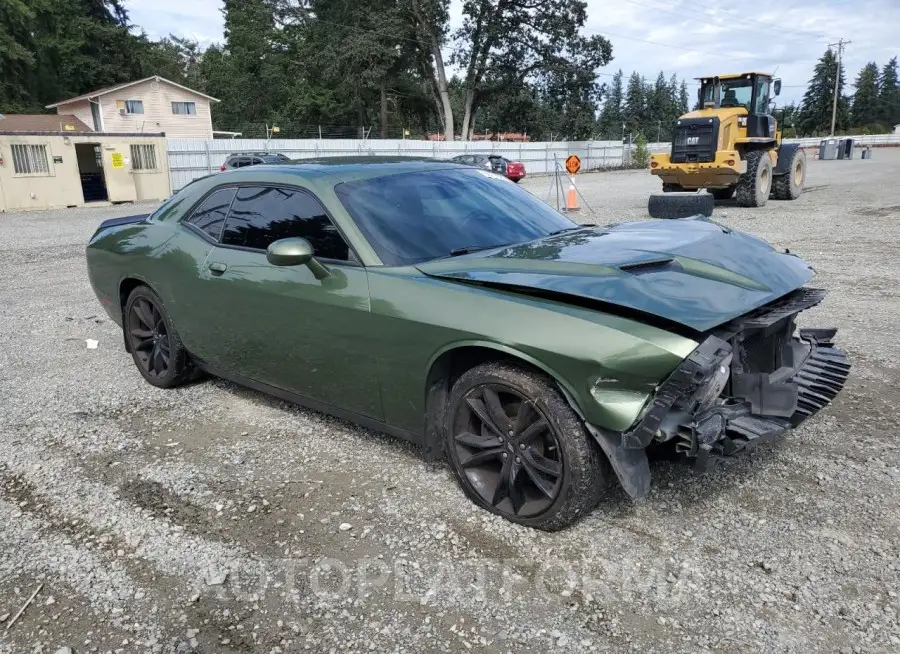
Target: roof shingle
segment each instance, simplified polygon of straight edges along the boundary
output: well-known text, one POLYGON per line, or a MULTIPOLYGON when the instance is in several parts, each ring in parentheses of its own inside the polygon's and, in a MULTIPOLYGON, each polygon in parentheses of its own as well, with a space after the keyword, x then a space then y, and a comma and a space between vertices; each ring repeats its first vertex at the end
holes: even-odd
POLYGON ((5 114, 0 120, 0 132, 93 132, 91 128, 73 115, 65 114, 5 114))

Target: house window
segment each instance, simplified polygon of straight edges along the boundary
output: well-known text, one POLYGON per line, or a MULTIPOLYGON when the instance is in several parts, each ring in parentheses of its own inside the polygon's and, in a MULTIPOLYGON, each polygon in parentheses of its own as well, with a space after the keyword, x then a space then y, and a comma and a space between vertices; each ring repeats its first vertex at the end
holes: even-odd
POLYGON ((157 171, 156 149, 154 144, 133 144, 130 146, 132 163, 132 170, 137 171, 143 170, 150 171, 157 171))
POLYGON ((24 175, 47 176, 51 175, 47 154, 47 145, 33 145, 13 144, 11 147, 15 175, 24 175))
POLYGON ((172 113, 176 115, 196 115, 196 106, 195 102, 172 102, 172 113))
POLYGON ((126 113, 131 114, 144 114, 144 108, 142 100, 126 100, 124 104, 125 106, 126 113))

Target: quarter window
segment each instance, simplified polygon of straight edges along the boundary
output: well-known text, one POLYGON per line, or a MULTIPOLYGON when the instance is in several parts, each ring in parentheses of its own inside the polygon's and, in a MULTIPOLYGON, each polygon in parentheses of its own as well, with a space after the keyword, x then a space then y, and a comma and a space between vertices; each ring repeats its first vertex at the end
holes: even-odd
POLYGON ((309 240, 317 257, 345 261, 349 259, 349 248, 319 202, 308 193, 295 189, 268 187, 244 187, 239 190, 231 208, 222 237, 222 244, 264 250, 273 242, 285 238, 300 237, 309 240))
POLYGON ((236 190, 235 188, 225 188, 216 191, 206 198, 194 211, 187 222, 205 233, 217 242, 220 237, 226 216, 234 198, 236 190))
POLYGON ((193 102, 171 102, 172 109, 172 113, 176 115, 196 115, 196 104, 193 102))

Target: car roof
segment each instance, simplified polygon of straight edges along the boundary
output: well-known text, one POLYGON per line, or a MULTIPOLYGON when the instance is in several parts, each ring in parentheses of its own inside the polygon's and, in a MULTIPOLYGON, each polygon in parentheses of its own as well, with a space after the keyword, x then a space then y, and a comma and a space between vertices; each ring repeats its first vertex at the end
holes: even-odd
POLYGON ((325 174, 343 181, 352 181, 404 173, 451 169, 467 169, 469 167, 452 161, 423 157, 383 156, 349 156, 343 157, 314 158, 293 160, 288 164, 283 164, 276 167, 258 166, 241 169, 248 171, 254 170, 259 173, 268 170, 276 170, 281 173, 289 173, 294 172, 301 175, 307 172, 325 174))

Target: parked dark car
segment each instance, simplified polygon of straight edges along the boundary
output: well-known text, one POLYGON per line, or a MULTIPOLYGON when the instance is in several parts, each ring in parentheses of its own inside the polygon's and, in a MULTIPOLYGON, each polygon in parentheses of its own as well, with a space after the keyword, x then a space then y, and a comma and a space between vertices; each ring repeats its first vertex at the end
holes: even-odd
POLYGON ((466 494, 478 505, 515 522, 544 529, 562 529, 593 510, 616 477, 631 497, 646 496, 650 488, 649 447, 669 447, 702 466, 784 434, 828 405, 843 388, 850 365, 834 343, 835 329, 797 328, 797 315, 821 302, 825 292, 805 286, 815 273, 805 261, 760 239, 702 218, 630 222, 602 227, 575 224, 526 190, 477 168, 431 159, 356 157, 250 167, 206 177, 188 184, 150 215, 103 221, 85 252, 91 285, 110 318, 123 327, 124 344, 147 383, 168 389, 191 381, 203 371, 416 442, 435 455, 445 455, 466 494))
POLYGON ((521 162, 511 161, 499 155, 475 154, 467 154, 454 157, 450 160, 456 163, 471 165, 485 169, 504 176, 513 181, 518 182, 526 176, 525 167, 521 162))
POLYGON ((290 158, 283 154, 279 153, 253 152, 245 152, 243 153, 235 153, 229 154, 226 160, 220 168, 220 171, 224 171, 244 167, 261 164, 278 164, 290 162, 290 158))

